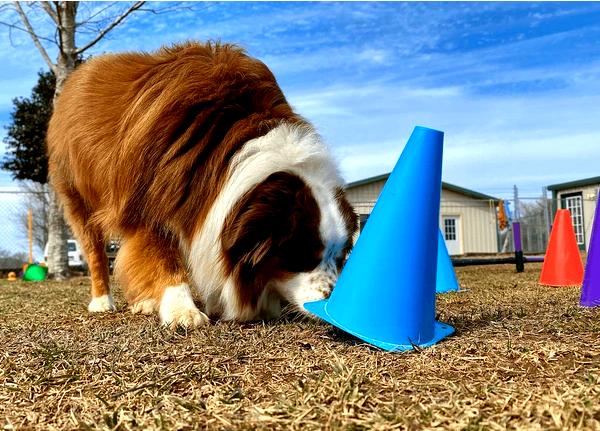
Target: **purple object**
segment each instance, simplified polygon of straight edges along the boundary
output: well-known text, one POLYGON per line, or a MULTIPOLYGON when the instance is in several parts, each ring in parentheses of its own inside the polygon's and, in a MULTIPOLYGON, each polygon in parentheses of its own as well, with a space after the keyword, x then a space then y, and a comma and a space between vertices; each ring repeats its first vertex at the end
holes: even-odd
POLYGON ((584 307, 591 307, 600 306, 600 203, 597 199, 596 207, 586 265, 581 294, 580 305, 584 307))
POLYGON ((521 233, 520 226, 520 222, 513 222, 513 230, 514 244, 514 248, 515 252, 522 251, 521 233))
POLYGON ((544 262, 544 257, 542 256, 525 256, 524 258, 525 262, 544 262))

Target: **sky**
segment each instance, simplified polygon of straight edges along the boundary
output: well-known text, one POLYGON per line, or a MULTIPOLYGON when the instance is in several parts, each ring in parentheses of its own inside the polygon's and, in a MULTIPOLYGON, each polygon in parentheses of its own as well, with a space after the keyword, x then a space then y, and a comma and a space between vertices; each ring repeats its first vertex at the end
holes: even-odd
MULTIPOLYGON (((181 7, 153 2, 147 5, 161 12, 137 11, 87 53, 94 55, 110 52, 139 50, 152 51, 163 45, 190 39, 237 43, 271 68, 291 105, 314 125, 334 153, 346 182, 350 182, 391 171, 415 125, 419 125, 445 131, 443 181, 498 197, 510 197, 516 184, 522 197, 540 197, 543 186, 600 175, 600 2, 449 2, 248 2, 206 3, 180 3, 181 7)), ((30 94, 39 70, 47 68, 27 34, 0 25, 0 127, 9 121, 13 98, 30 94)), ((128 5, 99 2, 80 6, 81 17, 92 15, 98 21, 128 5)), ((41 10, 24 5, 39 31, 51 39, 53 34, 41 10)), ((0 172, 0 188, 15 187, 8 173, 0 172)), ((79 47, 91 38, 84 30, 76 39, 79 47)), ((0 12, 0 20, 14 22, 9 11, 0 12)), ((53 60, 57 49, 44 41, 53 60)))

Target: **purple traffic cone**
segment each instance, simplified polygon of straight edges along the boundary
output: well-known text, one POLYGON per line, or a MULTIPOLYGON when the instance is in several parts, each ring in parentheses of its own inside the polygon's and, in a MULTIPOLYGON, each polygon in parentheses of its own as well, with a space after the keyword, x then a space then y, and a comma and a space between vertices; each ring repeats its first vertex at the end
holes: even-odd
POLYGON ((600 305, 600 200, 597 200, 596 207, 586 265, 585 270, 581 295, 580 305, 586 307, 594 307, 600 305))

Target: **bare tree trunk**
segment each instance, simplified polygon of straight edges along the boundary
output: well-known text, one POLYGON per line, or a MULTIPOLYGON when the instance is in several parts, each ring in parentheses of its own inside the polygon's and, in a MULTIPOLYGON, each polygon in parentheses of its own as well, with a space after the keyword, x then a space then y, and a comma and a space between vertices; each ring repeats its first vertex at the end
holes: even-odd
POLYGON ((52 187, 49 187, 49 195, 48 224, 48 262, 49 274, 53 279, 62 280, 68 277, 69 273, 68 262, 67 231, 60 204, 55 192, 52 187))
MULTIPOLYGON (((49 276, 61 280, 69 276, 67 238, 68 229, 64 220, 62 208, 56 193, 50 184, 49 191, 48 230, 48 260, 49 276)), ((75 45, 75 19, 77 11, 78 2, 64 2, 57 2, 58 30, 58 35, 60 39, 60 48, 55 71, 56 79, 56 84, 54 98, 54 104, 62 90, 68 76, 75 68, 77 56, 75 45)))
MULTIPOLYGON (((74 69, 79 55, 93 46, 134 11, 138 10, 144 5, 145 1, 137 1, 117 16, 82 47, 77 50, 75 37, 77 30, 76 18, 79 1, 71 1, 39 2, 39 4, 56 26, 56 45, 59 50, 56 63, 53 63, 30 22, 21 4, 26 2, 13 1, 14 10, 19 14, 24 26, 22 30, 28 33, 45 61, 56 76, 56 85, 54 99, 55 104, 67 78, 74 69)), ((68 263, 67 234, 68 230, 64 220, 61 206, 56 193, 49 183, 48 230, 48 258, 49 276, 59 280, 68 277, 69 272, 68 263)), ((78 24, 83 25, 86 20, 78 24)))

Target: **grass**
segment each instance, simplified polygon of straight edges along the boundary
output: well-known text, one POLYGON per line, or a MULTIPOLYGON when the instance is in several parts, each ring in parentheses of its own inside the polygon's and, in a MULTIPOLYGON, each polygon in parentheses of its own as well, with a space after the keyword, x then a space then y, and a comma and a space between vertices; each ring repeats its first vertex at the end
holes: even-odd
POLYGON ((455 326, 457 334, 428 349, 410 353, 392 354, 378 351, 321 322, 305 320, 291 313, 274 322, 249 324, 217 323, 190 333, 163 330, 154 318, 130 314, 116 289, 119 312, 107 315, 87 314, 89 279, 79 278, 66 283, 0 282, 0 425, 5 429, 254 429, 469 429, 600 429, 600 310, 578 308, 579 289, 538 287, 539 264, 528 264, 525 273, 516 274, 512 265, 457 268, 460 284, 468 291, 438 296, 438 318, 455 326))

